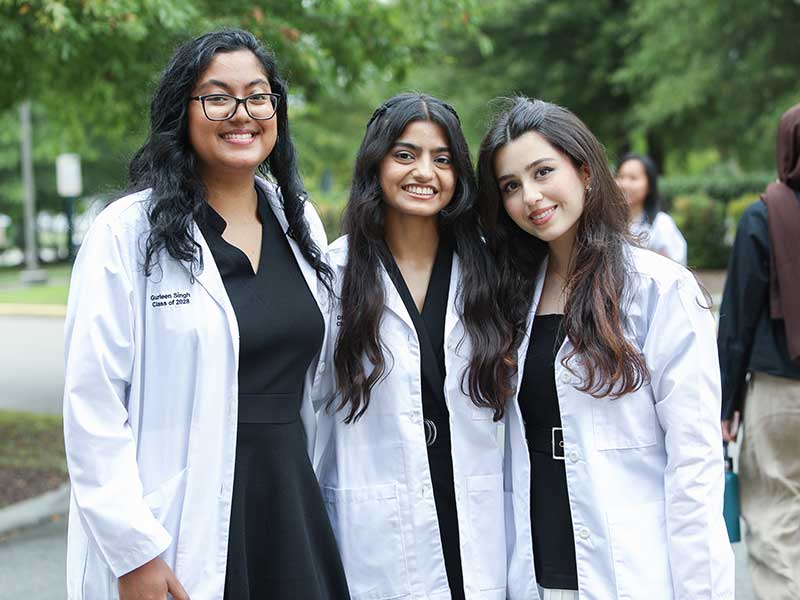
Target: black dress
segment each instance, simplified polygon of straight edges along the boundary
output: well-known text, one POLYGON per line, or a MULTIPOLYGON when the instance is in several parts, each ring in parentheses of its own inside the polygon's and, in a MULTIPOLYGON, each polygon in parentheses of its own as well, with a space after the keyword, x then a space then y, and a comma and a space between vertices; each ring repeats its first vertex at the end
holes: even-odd
POLYGON ((413 322, 420 344, 420 352, 423 414, 428 442, 427 452, 432 486, 448 583, 453 600, 465 599, 461 563, 457 509, 455 496, 453 467, 450 437, 449 413, 444 396, 445 365, 444 348, 444 332, 453 256, 452 244, 447 239, 441 239, 436 255, 421 314, 387 245, 383 245, 382 260, 413 322))
POLYGON ((531 465, 531 520, 535 569, 538 583, 546 589, 578 590, 578 584, 574 538, 564 461, 554 459, 552 454, 563 456, 563 448, 559 447, 559 441, 563 440, 559 431, 553 432, 552 428, 561 428, 561 419, 554 373, 555 358, 565 337, 562 327, 563 314, 548 314, 535 316, 519 394, 519 404, 525 427, 531 465))
POLYGON ((322 345, 324 321, 285 236, 263 193, 258 189, 258 212, 262 225, 261 256, 257 273, 244 253, 221 238, 227 223, 208 206, 206 223, 201 226, 235 312, 240 332, 238 428, 224 600, 337 600, 349 598, 344 572, 334 537, 307 451, 305 431, 299 414, 306 370, 322 345))

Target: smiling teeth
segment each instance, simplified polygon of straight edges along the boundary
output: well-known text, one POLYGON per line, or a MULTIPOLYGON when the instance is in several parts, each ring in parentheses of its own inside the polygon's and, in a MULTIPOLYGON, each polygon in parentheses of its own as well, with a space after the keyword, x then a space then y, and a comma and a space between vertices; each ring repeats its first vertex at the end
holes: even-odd
POLYGON ((414 186, 406 186, 405 189, 409 192, 414 194, 423 195, 432 195, 436 192, 432 187, 414 186))
POLYGON ((530 216, 530 219, 534 221, 540 221, 551 215, 555 211, 556 207, 554 206, 542 212, 530 216))
POLYGON ((239 140, 248 140, 253 138, 255 134, 249 133, 231 133, 229 134, 224 134, 223 137, 224 139, 239 140))

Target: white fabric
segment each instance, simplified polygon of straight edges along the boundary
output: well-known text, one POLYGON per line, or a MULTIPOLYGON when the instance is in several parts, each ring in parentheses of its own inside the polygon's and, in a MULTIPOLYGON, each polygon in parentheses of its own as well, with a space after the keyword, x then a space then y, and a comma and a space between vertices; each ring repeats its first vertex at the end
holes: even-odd
POLYGON ((638 221, 631 223, 630 229, 633 234, 641 237, 643 246, 675 261, 684 266, 687 264, 687 242, 670 215, 664 212, 658 212, 651 226, 643 215, 638 221))
MULTIPOLYGON (((353 600, 396 598, 445 600, 450 598, 429 469, 423 420, 419 341, 412 320, 384 268, 380 268, 386 303, 380 326, 380 336, 386 352, 388 373, 373 389, 368 409, 357 423, 343 424, 344 413, 320 406, 315 464, 340 550, 353 600)), ((506 600, 506 543, 504 521, 503 457, 498 424, 492 420, 492 410, 476 407, 460 386, 472 350, 455 306, 460 274, 458 255, 453 257, 445 326, 445 395, 450 413, 453 467, 465 593, 468 600, 506 600)), ((347 239, 342 237, 332 244, 327 258, 340 284, 347 257, 347 239)), ((332 327, 325 361, 332 363, 336 327, 332 327)), ((330 322, 335 323, 342 310, 334 305, 330 322)), ((334 379, 328 378, 329 395, 334 379)))
MULTIPOLYGON (((575 540, 577 570, 581 600, 636 599, 645 594, 649 600, 717 599, 734 600, 734 562, 722 515, 724 480, 720 427, 720 379, 715 336, 715 321, 692 274, 674 262, 641 248, 631 248, 631 290, 625 306, 627 338, 642 351, 650 371, 650 383, 618 399, 595 398, 577 389, 578 381, 561 363, 573 346, 567 338, 557 354, 555 376, 565 444, 565 465, 575 540)), ((529 574, 528 595, 517 589, 509 597, 536 598, 530 525, 530 465, 518 401, 510 400, 506 418, 507 489, 512 489, 514 525, 509 530, 510 559, 509 582, 518 582, 523 573, 529 574)), ((518 352, 519 378, 523 375, 530 331, 547 269, 542 266, 528 320, 528 334, 518 352)), ((572 363, 580 374, 580 365, 572 363)))
MULTIPOLYGON (((66 322, 66 375, 64 399, 65 442, 72 489, 69 521, 67 575, 69 600, 115 600, 118 596, 116 578, 159 555, 171 566, 193 600, 220 600, 225 576, 237 423, 238 325, 209 248, 196 226, 194 234, 203 254, 204 270, 192 280, 188 265, 162 254, 159 267, 149 279, 142 274, 142 250, 149 226, 146 214, 148 191, 117 200, 97 218, 80 249, 73 272, 66 322)), ((311 451, 315 434, 315 421, 310 393, 316 373, 316 359, 309 369, 301 412, 311 451)), ((303 258, 294 240, 288 239, 307 282, 317 301, 325 304, 314 269, 303 258)), ((305 206, 313 238, 323 251, 327 245, 323 228, 311 204, 305 206)), ((286 232, 287 224, 275 186, 257 180, 267 190, 273 210, 286 232)))
POLYGON ((543 600, 579 600, 579 595, 577 591, 571 590, 560 590, 539 588, 542 596, 543 600))

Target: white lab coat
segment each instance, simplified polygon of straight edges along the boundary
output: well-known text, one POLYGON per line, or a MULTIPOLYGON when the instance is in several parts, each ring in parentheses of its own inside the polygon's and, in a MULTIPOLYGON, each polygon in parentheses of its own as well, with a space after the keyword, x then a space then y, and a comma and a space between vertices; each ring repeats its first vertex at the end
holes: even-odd
MULTIPOLYGON (((345 413, 320 405, 315 465, 341 554, 353 600, 406 599, 450 599, 428 462, 425 429, 423 422, 420 344, 412 321, 386 270, 380 267, 386 302, 380 326, 380 337, 386 351, 388 374, 373 387, 369 407, 357 423, 344 424, 345 413)), ((468 600, 506 600, 506 542, 504 528, 503 460, 497 424, 490 409, 476 407, 461 388, 462 375, 468 366, 471 348, 457 310, 457 290, 460 280, 459 258, 454 254, 445 322, 445 394, 450 414, 453 467, 465 593, 468 600)), ((347 241, 345 236, 331 245, 327 260, 336 273, 339 288, 347 258, 347 241)), ((333 326, 325 354, 330 375, 337 328, 333 326)), ((333 306, 332 324, 341 312, 337 304, 333 306)), ((326 378, 328 386, 333 384, 333 376, 326 378)), ((365 369, 372 368, 365 359, 365 369)))
MULTIPOLYGON (((616 400, 593 397, 576 389, 576 379, 560 362, 573 346, 566 339, 555 360, 555 377, 563 429, 566 474, 574 532, 580 600, 734 600, 734 562, 722 515, 724 480, 720 427, 720 379, 713 317, 692 274, 675 263, 647 250, 632 247, 631 294, 626 303, 625 329, 629 340, 642 351, 650 372, 651 383, 616 400)), ((538 599, 533 568, 530 515, 530 463, 519 405, 516 398, 507 408, 507 486, 513 494, 514 516, 510 532, 510 581, 521 581, 526 572, 525 586, 512 591, 515 598, 538 599)), ((531 327, 542 290, 546 265, 540 271, 528 322, 528 334, 518 351, 519 379, 523 374, 531 327)))
MULTIPOLYGON (((235 315, 209 248, 196 225, 193 234, 202 251, 205 269, 192 279, 188 264, 161 254, 160 263, 149 279, 142 274, 142 250, 149 226, 146 214, 148 191, 118 199, 96 219, 79 252, 73 273, 66 322, 66 376, 64 400, 65 442, 72 489, 68 538, 67 585, 70 600, 109 600, 118 598, 117 578, 160 555, 174 571, 193 600, 221 600, 225 576, 237 425, 239 331, 235 315)), ((312 452, 316 423, 310 396, 318 361, 314 360, 307 375, 301 414, 312 452)), ((313 295, 323 306, 325 297, 313 268, 303 257, 292 238, 288 240, 313 295)), ((314 241, 325 251, 327 238, 311 203, 306 203, 306 214, 314 241)), ((288 227, 276 187, 259 179, 284 230, 288 227)))
POLYGON ((687 243, 672 217, 664 212, 658 212, 652 224, 648 223, 643 213, 639 220, 631 223, 630 229, 633 234, 640 237, 643 246, 675 261, 684 266, 687 264, 687 243))

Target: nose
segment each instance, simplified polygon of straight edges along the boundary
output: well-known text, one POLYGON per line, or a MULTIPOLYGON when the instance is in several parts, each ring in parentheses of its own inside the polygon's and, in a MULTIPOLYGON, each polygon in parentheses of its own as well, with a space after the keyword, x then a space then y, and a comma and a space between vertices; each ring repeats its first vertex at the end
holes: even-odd
POLYGON ((244 102, 238 102, 233 114, 229 120, 233 121, 250 120, 250 116, 247 112, 244 102))
POLYGON ((433 172, 433 165, 431 160, 426 158, 421 158, 416 161, 414 172, 415 179, 426 181, 432 178, 433 172))
POLYGON ((544 197, 538 187, 529 183, 525 183, 527 184, 523 184, 523 201, 527 206, 532 206, 544 197))

